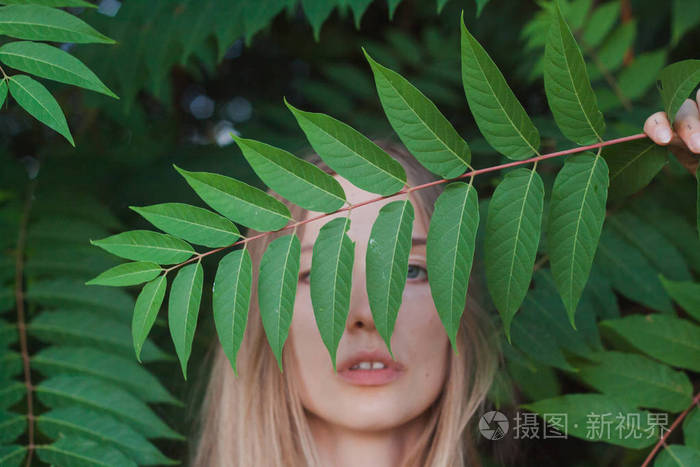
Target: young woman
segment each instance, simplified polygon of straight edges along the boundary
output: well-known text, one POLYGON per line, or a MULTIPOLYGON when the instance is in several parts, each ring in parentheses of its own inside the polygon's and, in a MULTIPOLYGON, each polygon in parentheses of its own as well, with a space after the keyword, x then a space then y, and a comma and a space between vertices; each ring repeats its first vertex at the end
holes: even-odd
MULTIPOLYGON (((432 299, 426 273, 426 238, 434 202, 440 192, 440 186, 417 191, 350 210, 349 237, 355 244, 350 310, 337 353, 337 375, 315 324, 308 279, 313 245, 322 225, 347 211, 299 227, 296 232, 302 244, 300 274, 292 323, 284 349, 282 374, 268 345, 253 292, 247 327, 237 361, 238 379, 218 342, 202 416, 202 430, 194 464, 199 467, 288 466, 384 467, 407 466, 461 466, 478 462, 472 446, 474 425, 467 424, 484 401, 497 366, 499 352, 491 338, 495 329, 470 295, 458 334, 459 355, 454 355, 432 299), (385 343, 374 325, 366 294, 365 255, 372 225, 384 203, 409 197, 414 207, 413 245, 409 258, 408 276, 391 343, 396 362, 391 360, 385 343), (355 370, 349 368, 361 362, 381 362, 385 369, 355 370)), ((410 186, 436 179, 399 145, 378 141, 379 145, 404 166, 410 186)), ((311 161, 338 178, 351 204, 378 197, 351 184, 328 168, 316 155, 311 161)), ((268 243, 289 230, 252 241, 248 246, 254 264, 253 291, 257 290, 256 271, 268 243)), ((312 214, 275 196, 289 206, 294 219, 302 220, 312 214)))
MULTIPOLYGON (((238 358, 239 378, 234 378, 233 370, 216 340, 214 362, 201 416, 200 436, 193 464, 197 467, 298 466, 348 467, 353 466, 392 467, 397 466, 454 467, 481 464, 474 448, 474 416, 483 405, 497 367, 500 354, 492 322, 482 312, 471 286, 458 334, 459 355, 453 353, 434 306, 426 276, 425 240, 433 207, 441 186, 412 192, 409 197, 416 211, 407 282, 391 343, 397 361, 391 360, 383 340, 374 326, 366 292, 364 260, 371 227, 382 205, 408 195, 399 196, 352 210, 349 237, 356 242, 350 310, 337 354, 338 373, 334 374, 331 361, 317 329, 310 297, 308 275, 314 242, 322 225, 346 211, 296 229, 302 245, 300 274, 291 329, 283 351, 284 373, 280 373, 274 356, 268 345, 257 307, 257 267, 269 242, 288 231, 269 235, 248 245, 254 264, 253 294, 247 328, 238 358), (384 364, 384 370, 353 370, 349 368, 359 362, 384 364)), ((648 117, 643 130, 655 143, 668 146, 687 169, 695 174, 700 150, 700 90, 695 100, 686 100, 677 115, 672 129, 666 114, 660 111, 648 117)), ((435 178, 399 145, 380 141, 380 145, 405 167, 410 186, 428 182, 435 178)), ((377 196, 354 187, 314 156, 310 161, 337 177, 352 205, 377 196)), ((290 208, 293 218, 302 220, 311 214, 273 194, 290 208)))

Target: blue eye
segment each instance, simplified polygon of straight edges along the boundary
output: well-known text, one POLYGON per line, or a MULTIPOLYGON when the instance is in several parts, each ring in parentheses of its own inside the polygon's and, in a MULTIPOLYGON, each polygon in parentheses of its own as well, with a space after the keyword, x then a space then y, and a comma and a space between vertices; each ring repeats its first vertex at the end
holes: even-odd
POLYGON ((427 278, 427 273, 426 269, 416 264, 409 264, 407 278, 410 279, 423 279, 427 278))

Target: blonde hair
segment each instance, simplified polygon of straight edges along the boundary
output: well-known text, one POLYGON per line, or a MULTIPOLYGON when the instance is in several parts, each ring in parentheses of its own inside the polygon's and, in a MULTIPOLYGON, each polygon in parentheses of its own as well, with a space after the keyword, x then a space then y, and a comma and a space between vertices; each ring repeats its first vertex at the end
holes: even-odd
MULTIPOLYGON (((260 259, 268 244, 277 237, 291 233, 287 230, 270 234, 247 245, 253 261, 253 290, 247 326, 237 360, 237 379, 217 339, 213 343, 214 360, 199 418, 197 443, 192 464, 197 467, 298 466, 321 466, 319 458, 300 398, 293 358, 289 358, 293 340, 288 340, 283 349, 284 373, 279 371, 274 355, 267 342, 258 309, 257 294, 257 272, 260 259)), ((467 424, 478 411, 482 410, 499 361, 500 351, 493 324, 473 296, 474 287, 470 284, 466 307, 457 336, 458 356, 451 349, 445 386, 436 400, 423 415, 427 420, 426 428, 410 451, 405 454, 402 467, 462 467, 468 465, 481 465, 475 450, 474 431, 467 430, 467 424)), ((410 185, 416 185, 435 180, 404 148, 388 140, 374 140, 377 144, 397 159, 405 167, 410 185)), ((412 192, 414 208, 422 210, 423 218, 429 223, 435 201, 441 190, 441 185, 412 192)), ((289 207, 294 219, 303 219, 304 210, 271 193, 289 207)), ((308 159, 328 173, 336 174, 314 154, 308 159)), ((303 236, 303 225, 296 229, 299 236, 303 236)))

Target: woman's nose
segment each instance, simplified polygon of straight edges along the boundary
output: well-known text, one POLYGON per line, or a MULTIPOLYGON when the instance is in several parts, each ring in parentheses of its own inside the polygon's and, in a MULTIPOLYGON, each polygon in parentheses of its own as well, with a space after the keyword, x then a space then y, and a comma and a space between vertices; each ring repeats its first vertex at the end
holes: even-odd
POLYGON ((366 283, 364 269, 364 257, 358 262, 358 251, 356 254, 355 263, 353 267, 353 274, 350 307, 346 326, 349 331, 360 329, 369 330, 374 330, 375 326, 368 300, 366 289, 366 283))

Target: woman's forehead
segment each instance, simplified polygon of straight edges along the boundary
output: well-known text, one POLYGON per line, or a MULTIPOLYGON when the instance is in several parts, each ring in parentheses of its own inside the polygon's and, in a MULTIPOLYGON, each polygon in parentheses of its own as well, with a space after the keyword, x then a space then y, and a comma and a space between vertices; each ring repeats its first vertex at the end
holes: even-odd
MULTIPOLYGON (((413 237, 423 237, 427 235, 424 225, 428 225, 423 221, 421 210, 416 207, 416 196, 403 193, 387 199, 384 199, 353 209, 350 215, 351 222, 348 235, 354 240, 369 238, 372 226, 382 206, 395 201, 411 199, 414 208, 415 216, 413 230, 413 237)), ((380 195, 360 189, 339 175, 335 175, 345 192, 346 200, 353 205, 378 198, 380 195)), ((326 218, 305 224, 304 237, 309 240, 302 239, 304 244, 311 244, 317 236, 322 226, 333 219, 348 216, 347 210, 330 215, 326 218)), ((305 218, 318 216, 318 213, 307 211, 305 218)))

